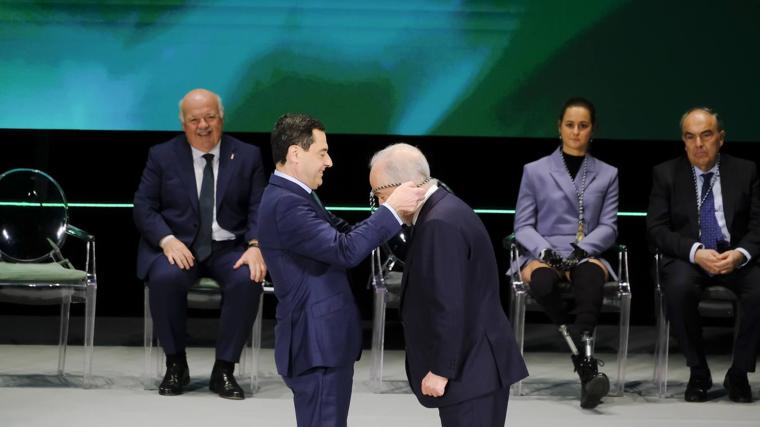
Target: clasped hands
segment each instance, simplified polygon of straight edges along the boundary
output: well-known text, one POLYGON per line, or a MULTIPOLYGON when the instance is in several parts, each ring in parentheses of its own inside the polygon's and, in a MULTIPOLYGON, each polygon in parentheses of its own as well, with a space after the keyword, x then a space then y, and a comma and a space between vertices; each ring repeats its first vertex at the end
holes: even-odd
POLYGON ((696 251, 694 255, 694 261, 705 271, 710 274, 715 275, 729 274, 735 270, 738 266, 744 262, 745 257, 739 250, 730 250, 720 253, 712 249, 701 248, 696 251))
POLYGON ((540 260, 552 267, 560 271, 568 271, 577 266, 580 261, 584 259, 589 258, 589 254, 575 243, 570 243, 574 249, 568 257, 564 258, 551 248, 544 249, 541 254, 540 260))

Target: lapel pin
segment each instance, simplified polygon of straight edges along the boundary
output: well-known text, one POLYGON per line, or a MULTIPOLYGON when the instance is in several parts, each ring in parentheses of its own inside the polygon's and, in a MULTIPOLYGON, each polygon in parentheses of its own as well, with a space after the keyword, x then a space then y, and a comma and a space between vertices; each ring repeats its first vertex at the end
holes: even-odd
POLYGON ((234 160, 235 155, 233 152, 230 156, 230 160, 234 160))

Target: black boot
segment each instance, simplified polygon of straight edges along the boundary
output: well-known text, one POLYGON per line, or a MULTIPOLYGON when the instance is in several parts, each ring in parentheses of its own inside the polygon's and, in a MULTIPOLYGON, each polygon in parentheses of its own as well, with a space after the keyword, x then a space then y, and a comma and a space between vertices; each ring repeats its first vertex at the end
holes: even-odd
POLYGON ((598 367, 599 361, 593 357, 584 356, 579 354, 571 356, 573 363, 581 381, 581 399, 580 406, 585 409, 594 409, 608 393, 610 388, 609 381, 606 375, 598 372, 598 367))

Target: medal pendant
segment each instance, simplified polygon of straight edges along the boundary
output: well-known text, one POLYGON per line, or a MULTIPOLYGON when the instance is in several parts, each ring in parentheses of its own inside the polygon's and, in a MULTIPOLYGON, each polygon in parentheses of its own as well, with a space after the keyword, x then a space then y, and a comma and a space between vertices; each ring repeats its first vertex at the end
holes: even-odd
POLYGON ((578 230, 576 236, 576 241, 580 242, 584 237, 583 226, 584 225, 580 224, 578 226, 578 230))

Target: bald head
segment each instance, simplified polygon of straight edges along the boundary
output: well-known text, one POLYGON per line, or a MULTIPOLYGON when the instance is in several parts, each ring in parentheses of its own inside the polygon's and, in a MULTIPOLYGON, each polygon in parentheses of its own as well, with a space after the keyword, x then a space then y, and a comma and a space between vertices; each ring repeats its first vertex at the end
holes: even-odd
POLYGON ((219 95, 206 89, 200 88, 189 91, 179 102, 179 119, 182 124, 185 120, 185 107, 200 102, 210 102, 215 104, 220 117, 224 118, 224 109, 221 98, 219 95))
POLYGON ((179 117, 188 142, 193 147, 204 152, 210 151, 220 142, 223 129, 223 117, 224 113, 221 98, 216 94, 205 89, 194 89, 186 94, 179 103, 179 117))

